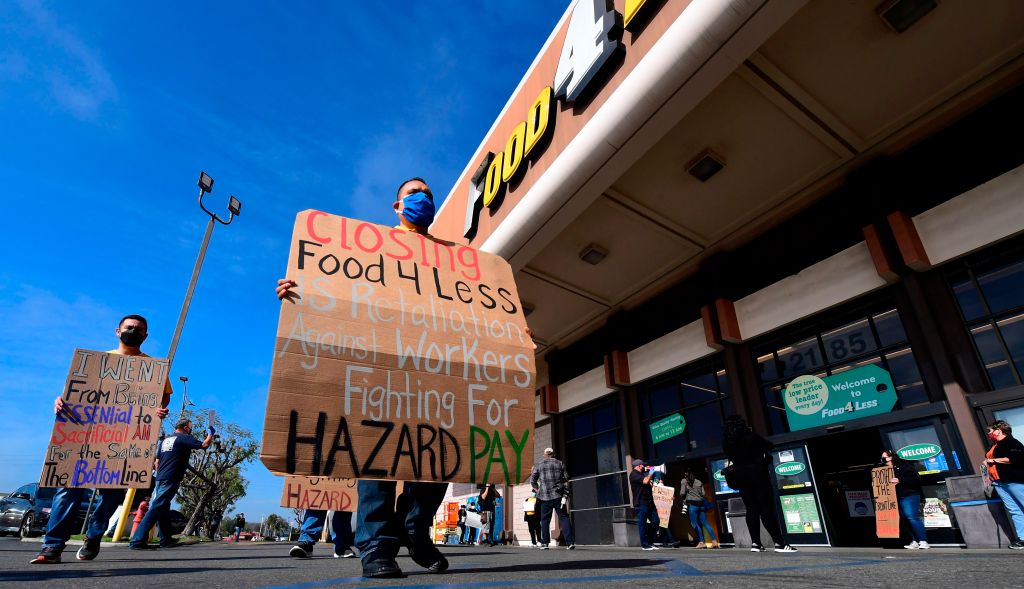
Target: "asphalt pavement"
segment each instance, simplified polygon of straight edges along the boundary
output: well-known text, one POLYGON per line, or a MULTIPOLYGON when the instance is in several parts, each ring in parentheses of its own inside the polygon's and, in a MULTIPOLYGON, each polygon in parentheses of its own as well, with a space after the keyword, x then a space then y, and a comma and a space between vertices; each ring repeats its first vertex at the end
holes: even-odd
POLYGON ((472 546, 441 547, 452 565, 447 574, 435 575, 424 572, 402 552, 397 562, 409 576, 403 579, 363 580, 358 559, 334 559, 330 546, 319 544, 311 560, 298 560, 287 557, 289 543, 211 543, 138 553, 119 547, 105 547, 94 562, 77 562, 73 554, 77 547, 68 547, 62 565, 28 565, 40 544, 0 537, 0 586, 137 588, 162 587, 311 589, 329 587, 462 588, 543 587, 553 589, 565 587, 755 587, 759 588, 896 587, 904 589, 1024 587, 1024 551, 944 549, 918 551, 872 549, 804 548, 795 554, 753 553, 736 549, 696 550, 691 548, 665 549, 648 552, 629 548, 579 546, 574 552, 560 548, 543 551, 528 547, 487 548, 472 546))

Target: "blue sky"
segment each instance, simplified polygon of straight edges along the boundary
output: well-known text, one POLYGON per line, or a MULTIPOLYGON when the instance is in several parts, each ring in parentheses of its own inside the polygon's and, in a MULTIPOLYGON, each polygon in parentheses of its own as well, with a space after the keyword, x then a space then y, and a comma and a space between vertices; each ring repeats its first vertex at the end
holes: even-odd
MULTIPOLYGON (((278 310, 271 286, 283 273, 295 213, 309 207, 386 224, 395 222, 390 206, 398 181, 417 174, 426 178, 439 198, 446 195, 569 3, 565 0, 443 2, 439 0, 374 4, 359 2, 0 2, 0 173, 4 219, 0 273, 0 397, 6 418, 0 437, 0 491, 37 480, 52 421, 52 400, 61 391, 74 348, 111 349, 117 342, 113 332, 121 315, 138 312, 150 320, 150 337, 142 348, 153 356, 165 356, 207 219, 196 204, 198 171, 206 170, 217 181, 207 207, 224 211, 229 193, 243 201, 242 215, 231 226, 216 228, 173 367, 174 407, 180 407, 180 375, 189 376, 189 398, 260 435, 278 310)), ((277 509, 281 484, 258 462, 249 467, 250 491, 239 507, 252 518, 277 509)))

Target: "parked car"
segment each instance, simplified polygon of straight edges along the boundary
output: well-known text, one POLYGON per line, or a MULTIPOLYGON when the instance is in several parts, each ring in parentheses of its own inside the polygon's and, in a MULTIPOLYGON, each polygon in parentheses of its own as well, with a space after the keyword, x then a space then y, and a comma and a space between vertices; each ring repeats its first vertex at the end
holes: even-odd
MULTIPOLYGON (((36 483, 31 483, 18 488, 9 495, 0 499, 0 534, 16 534, 23 537, 40 535, 44 533, 48 521, 53 498, 58 489, 52 488, 42 488, 36 483)), ((76 528, 80 529, 85 517, 93 491, 89 488, 84 494, 82 503, 76 522, 76 528)))

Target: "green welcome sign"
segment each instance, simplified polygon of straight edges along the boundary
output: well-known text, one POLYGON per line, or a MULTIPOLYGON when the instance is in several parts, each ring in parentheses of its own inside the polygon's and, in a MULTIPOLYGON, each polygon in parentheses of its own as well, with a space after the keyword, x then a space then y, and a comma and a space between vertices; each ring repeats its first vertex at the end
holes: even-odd
POLYGON ((651 424, 650 429, 653 443, 658 443, 671 438, 682 434, 686 424, 685 419, 681 414, 676 413, 651 424))
POLYGON ((805 471, 807 466, 800 462, 787 462, 776 465, 775 470, 776 474, 783 476, 795 476, 805 471))
POLYGON ((895 405, 897 397, 893 382, 888 372, 872 364, 823 378, 811 375, 797 377, 787 385, 783 393, 790 432, 890 412, 895 405))
POLYGON ((717 480, 721 482, 725 482, 726 480, 724 474, 723 474, 721 469, 714 472, 713 477, 717 480))
POLYGON ((928 443, 920 443, 906 446, 897 450, 896 453, 899 457, 909 461, 923 461, 938 455, 942 450, 938 444, 928 443))

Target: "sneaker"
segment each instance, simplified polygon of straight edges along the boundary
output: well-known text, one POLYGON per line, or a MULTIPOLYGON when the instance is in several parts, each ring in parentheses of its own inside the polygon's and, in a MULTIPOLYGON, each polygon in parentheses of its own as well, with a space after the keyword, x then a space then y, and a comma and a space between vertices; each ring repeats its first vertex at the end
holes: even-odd
POLYGON ((444 573, 449 567, 449 562, 434 544, 427 542, 416 542, 408 534, 403 538, 403 543, 407 548, 409 555, 414 562, 420 566, 426 569, 431 573, 444 573))
POLYGON ((334 558, 351 558, 356 556, 354 551, 350 548, 349 548, 340 553, 336 549, 334 552, 334 558))
POLYGON ((160 543, 160 548, 172 548, 183 545, 179 539, 173 538, 165 543, 160 543))
POLYGON ((145 542, 137 544, 130 543, 128 547, 131 550, 155 550, 156 548, 145 542))
POLYGON ((643 545, 642 550, 647 551, 651 551, 656 549, 652 546, 644 546, 643 545))
POLYGON ((657 545, 653 545, 650 547, 654 550, 660 550, 660 549, 657 545))
POLYGON ((783 553, 797 552, 798 550, 794 547, 788 544, 781 546, 776 545, 774 549, 775 552, 785 552, 783 553))
POLYGON ((405 576, 393 558, 379 558, 371 560, 362 561, 362 576, 369 578, 404 578, 405 576))
POLYGON ((761 545, 757 543, 752 543, 750 550, 752 552, 764 552, 766 549, 761 545))
POLYGON ((905 549, 912 550, 916 550, 920 548, 920 546, 918 542, 917 541, 913 541, 909 544, 904 546, 905 549))
POLYGON ((77 551, 76 556, 77 560, 88 561, 95 559, 99 552, 101 547, 101 538, 91 539, 87 537, 83 546, 77 551))
POLYGON ((1024 549, 1024 541, 1017 541, 1008 545, 1008 548, 1014 550, 1020 550, 1024 549))
POLYGON ((571 544, 567 546, 567 550, 573 550, 577 547, 576 546, 575 544, 571 544))
POLYGON ((61 550, 49 547, 44 547, 38 555, 30 561, 30 564, 59 564, 61 561, 61 550))
POLYGON ((301 542, 291 548, 289 552, 289 556, 295 558, 311 558, 313 553, 313 544, 308 542, 301 542))
POLYGON ((922 541, 920 542, 919 543, 919 549, 925 550, 930 549, 930 545, 926 541, 922 541))
POLYGON ((540 545, 540 549, 543 550, 549 550, 549 546, 545 544, 541 544, 543 545, 540 545))

